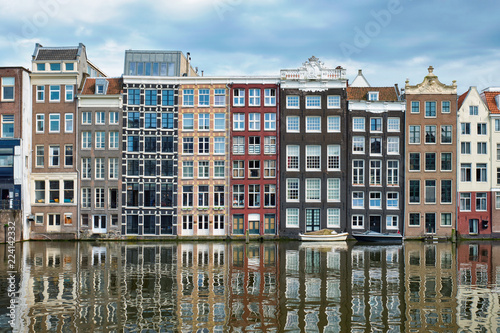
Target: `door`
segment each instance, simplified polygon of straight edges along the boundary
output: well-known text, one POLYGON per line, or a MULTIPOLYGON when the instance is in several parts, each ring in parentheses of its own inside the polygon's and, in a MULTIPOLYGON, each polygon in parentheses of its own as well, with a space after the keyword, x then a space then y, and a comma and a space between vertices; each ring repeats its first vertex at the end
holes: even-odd
POLYGON ((186 215, 182 216, 182 233, 180 234, 187 236, 193 235, 193 216, 191 215, 186 215))
POLYGON ((275 214, 265 214, 264 221, 264 229, 265 234, 275 234, 275 214))
POLYGON ((429 234, 435 234, 436 230, 436 214, 434 213, 426 213, 425 216, 425 223, 426 233, 429 234))
POLYGON ((236 214, 238 215, 233 215, 233 234, 240 235, 244 234, 243 233, 244 225, 244 215, 240 214, 236 214))
POLYGON ((209 216, 207 215, 198 215, 198 235, 209 235, 209 216))
POLYGON ((250 214, 248 215, 249 225, 249 234, 255 235, 259 235, 260 233, 260 214, 250 214))
POLYGON ((61 228, 61 218, 60 214, 48 214, 47 228, 47 232, 60 232, 61 228))
POLYGON ((377 232, 381 232, 381 216, 370 216, 370 230, 373 231, 377 232))
POLYGON ((216 235, 225 235, 225 230, 224 215, 214 215, 214 227, 213 234, 216 235))
POLYGON ((106 233, 107 231, 107 226, 106 215, 94 215, 93 218, 93 233, 106 233))
POLYGON ((306 209, 306 232, 308 232, 320 230, 320 209, 306 209))

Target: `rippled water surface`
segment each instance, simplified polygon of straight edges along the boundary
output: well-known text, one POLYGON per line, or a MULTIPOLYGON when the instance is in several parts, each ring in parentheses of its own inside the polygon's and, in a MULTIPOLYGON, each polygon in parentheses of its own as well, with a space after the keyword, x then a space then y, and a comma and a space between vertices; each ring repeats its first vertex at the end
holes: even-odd
POLYGON ((289 242, 240 243, 236 242, 129 243, 121 242, 27 242, 16 246, 15 280, 9 284, 8 252, 4 244, 0 246, 0 331, 9 331, 10 313, 8 307, 11 301, 16 303, 12 322, 22 332, 456 332, 481 332, 500 331, 500 243, 490 242, 453 244, 409 242, 396 246, 359 245, 350 243, 328 244, 289 242), (13 282, 19 293, 12 298, 7 291, 13 282))

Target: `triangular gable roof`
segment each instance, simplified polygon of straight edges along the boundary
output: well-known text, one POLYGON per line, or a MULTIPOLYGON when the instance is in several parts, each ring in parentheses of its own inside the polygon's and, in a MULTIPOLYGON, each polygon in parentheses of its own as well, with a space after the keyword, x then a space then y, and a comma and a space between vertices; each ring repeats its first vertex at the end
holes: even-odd
POLYGON ((379 92, 379 101, 399 101, 399 97, 395 87, 347 87, 347 100, 361 100, 368 101, 368 92, 379 92))
POLYGON ((500 91, 497 92, 493 91, 483 91, 482 95, 481 96, 483 100, 486 104, 490 112, 491 113, 496 114, 500 114, 500 109, 499 109, 495 99, 496 95, 500 95, 500 91))
MULTIPOLYGON (((123 84, 122 78, 106 78, 104 79, 108 81, 108 87, 106 92, 105 95, 118 95, 122 93, 122 82, 123 84)), ((87 78, 82 89, 80 94, 83 95, 95 95, 95 90, 96 78, 87 78)), ((102 80, 104 78, 98 78, 102 80)))
POLYGON ((465 99, 469 92, 469 90, 467 91, 461 95, 460 96, 458 99, 458 109, 460 109, 465 99))

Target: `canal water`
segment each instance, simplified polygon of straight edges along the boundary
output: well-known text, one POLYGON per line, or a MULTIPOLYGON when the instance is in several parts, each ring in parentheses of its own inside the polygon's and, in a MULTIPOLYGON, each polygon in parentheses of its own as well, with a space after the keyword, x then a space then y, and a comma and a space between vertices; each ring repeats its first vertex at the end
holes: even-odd
POLYGON ((8 248, 0 244, 0 316, 0 332, 9 331, 9 320, 22 332, 487 332, 500 331, 500 242, 463 243, 458 244, 410 242, 399 245, 382 246, 351 243, 325 244, 290 242, 252 242, 248 244, 236 242, 150 242, 138 243, 116 242, 25 242, 16 246, 15 280, 8 280, 8 248), (7 292, 13 283, 19 294, 13 295, 7 292), (12 301, 17 305, 11 313, 8 307, 12 301))

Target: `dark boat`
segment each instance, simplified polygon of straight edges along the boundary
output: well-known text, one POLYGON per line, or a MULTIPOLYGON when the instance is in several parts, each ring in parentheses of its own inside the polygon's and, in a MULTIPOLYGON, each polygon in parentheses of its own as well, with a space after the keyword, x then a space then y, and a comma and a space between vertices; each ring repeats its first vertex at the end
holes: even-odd
POLYGON ((369 230, 362 233, 352 233, 352 235, 357 241, 364 242, 375 242, 394 243, 398 243, 402 242, 403 236, 399 233, 381 233, 370 230, 369 230))

